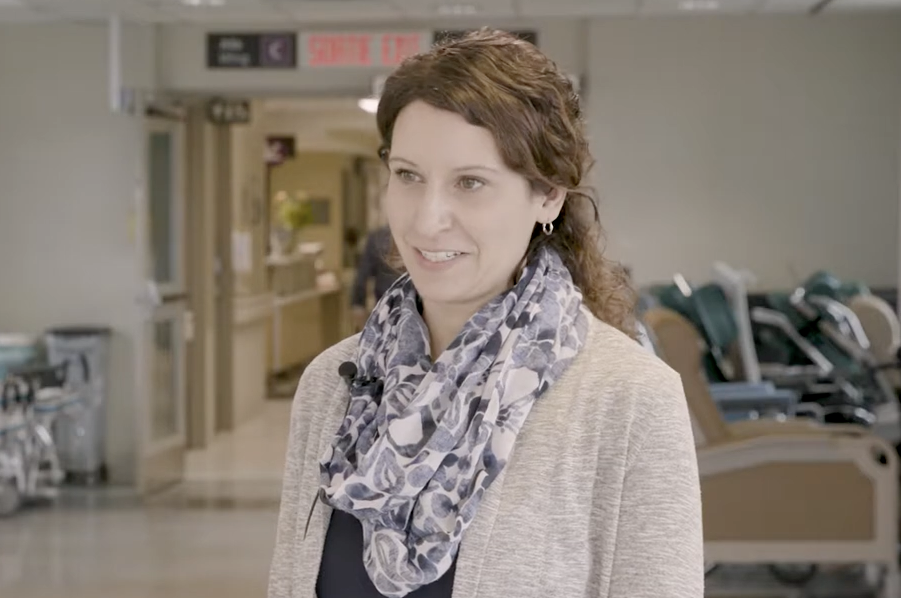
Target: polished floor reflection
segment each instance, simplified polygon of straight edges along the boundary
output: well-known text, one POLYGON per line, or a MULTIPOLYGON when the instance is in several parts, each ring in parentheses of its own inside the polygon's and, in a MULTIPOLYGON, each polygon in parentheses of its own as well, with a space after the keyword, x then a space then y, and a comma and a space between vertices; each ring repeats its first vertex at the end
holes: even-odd
POLYGON ((243 598, 265 596, 267 570, 272 548, 277 514, 275 510, 191 510, 121 505, 103 508, 34 509, 0 525, 0 596, 22 598, 243 598))
POLYGON ((231 481, 243 482, 280 483, 283 473, 285 455, 290 424, 291 400, 269 400, 260 416, 238 427, 234 432, 223 434, 216 438, 206 450, 189 453, 186 465, 186 478, 188 482, 231 481))
POLYGON ((0 523, 0 597, 31 598, 238 598, 264 597, 276 526, 278 504, 290 416, 290 401, 269 401, 262 416, 240 427, 236 432, 221 436, 206 450, 188 455, 185 483, 143 501, 124 490, 69 490, 56 506, 36 506, 0 523))

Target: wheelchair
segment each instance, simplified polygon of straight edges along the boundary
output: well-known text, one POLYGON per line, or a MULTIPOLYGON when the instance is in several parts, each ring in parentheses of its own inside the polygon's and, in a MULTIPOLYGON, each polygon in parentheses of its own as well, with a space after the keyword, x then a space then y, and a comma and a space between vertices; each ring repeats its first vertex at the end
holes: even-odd
POLYGON ((65 381, 68 363, 52 367, 36 367, 9 372, 3 381, 0 396, 0 517, 7 517, 18 511, 26 502, 56 499, 65 475, 60 464, 52 432, 54 423, 59 415, 73 412, 85 405, 82 397, 66 389, 65 381))
MULTIPOLYGON (((768 392, 792 392, 797 394, 800 413, 796 408, 791 415, 813 416, 828 423, 850 423, 878 428, 880 435, 897 445, 901 438, 901 427, 891 414, 885 416, 889 386, 876 369, 859 322, 852 311, 835 299, 809 294, 804 286, 790 293, 773 293, 767 296, 768 305, 748 308, 744 290, 735 272, 722 264, 717 264, 718 278, 727 280, 725 284, 709 283, 694 288, 680 275, 675 276, 672 283, 651 287, 650 292, 663 306, 675 310, 696 326, 707 346, 704 364, 708 378, 713 384, 728 383, 764 384, 768 392), (747 313, 736 313, 735 303, 745 306, 747 313)), ((891 407, 897 411, 897 404, 893 401, 891 407)))
MULTIPOLYGON (((710 292, 715 287, 692 289, 682 277, 677 275, 674 284, 651 287, 643 293, 640 301, 639 320, 643 311, 657 305, 671 309, 686 318, 699 332, 705 346, 703 361, 705 376, 708 382, 708 390, 726 422, 765 417, 779 419, 804 416, 823 421, 823 414, 816 405, 805 405, 799 402, 799 395, 791 389, 777 388, 772 382, 758 379, 750 380, 742 377, 743 367, 736 364, 731 348, 738 337, 738 327, 725 299, 721 295, 715 306, 710 301, 710 292)), ((643 343, 653 347, 654 340, 645 330, 641 336, 643 343)))

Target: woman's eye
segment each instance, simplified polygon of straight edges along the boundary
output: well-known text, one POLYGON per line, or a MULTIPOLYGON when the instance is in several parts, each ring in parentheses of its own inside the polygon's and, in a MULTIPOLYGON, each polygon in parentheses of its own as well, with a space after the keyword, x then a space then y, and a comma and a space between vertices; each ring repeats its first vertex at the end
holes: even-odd
POLYGON ((485 184, 479 179, 471 177, 464 177, 460 179, 459 185, 462 189, 468 191, 473 191, 478 189, 485 184))
POLYGON ((402 169, 397 169, 394 174, 402 181, 406 183, 412 183, 418 181, 418 177, 412 172, 408 170, 402 169))

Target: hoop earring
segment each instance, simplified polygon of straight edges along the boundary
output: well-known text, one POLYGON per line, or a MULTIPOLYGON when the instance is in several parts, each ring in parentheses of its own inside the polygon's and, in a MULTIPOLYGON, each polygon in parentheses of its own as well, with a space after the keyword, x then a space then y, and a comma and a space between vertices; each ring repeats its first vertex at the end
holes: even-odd
POLYGON ((553 233, 554 227, 553 223, 551 222, 545 222, 542 226, 542 230, 544 234, 549 236, 553 233))

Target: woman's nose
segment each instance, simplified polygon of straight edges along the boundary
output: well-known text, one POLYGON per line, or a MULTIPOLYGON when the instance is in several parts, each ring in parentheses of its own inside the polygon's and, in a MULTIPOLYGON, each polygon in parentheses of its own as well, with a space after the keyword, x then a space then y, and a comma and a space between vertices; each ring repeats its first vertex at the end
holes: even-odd
POLYGON ((426 187, 424 195, 418 205, 414 215, 414 225, 420 234, 429 235, 445 230, 450 227, 453 217, 449 198, 441 189, 430 185, 426 187))

